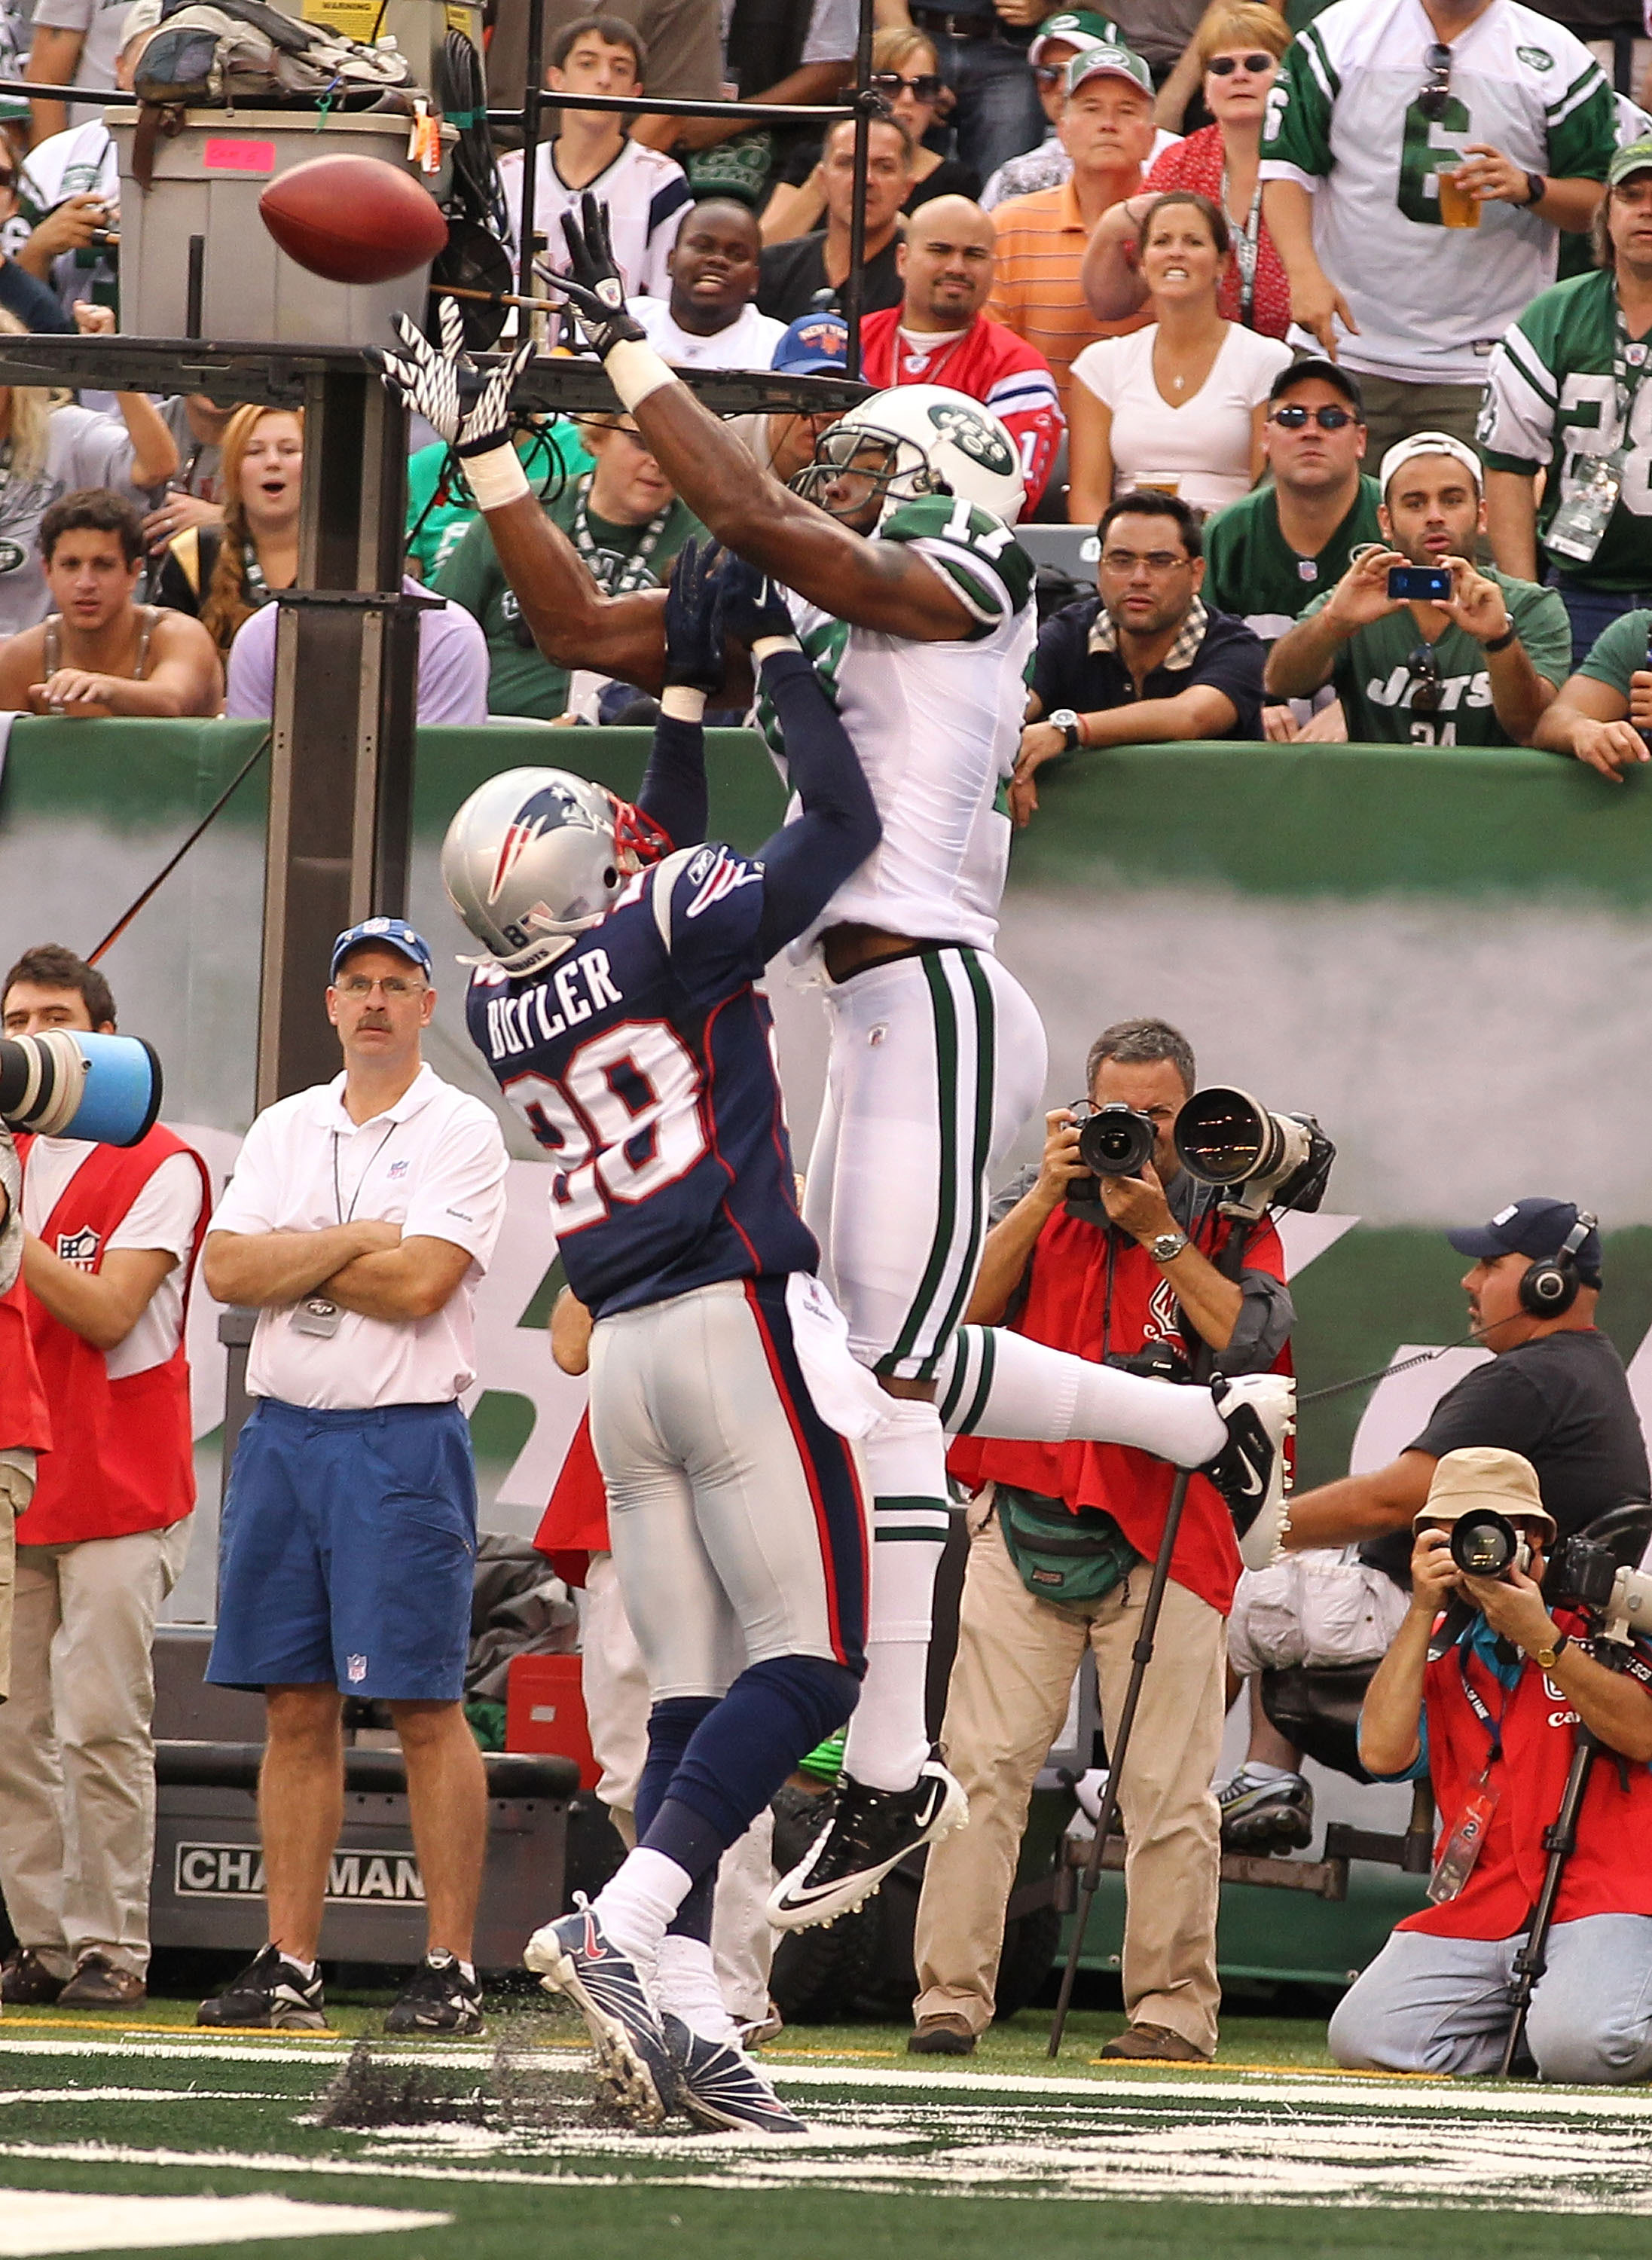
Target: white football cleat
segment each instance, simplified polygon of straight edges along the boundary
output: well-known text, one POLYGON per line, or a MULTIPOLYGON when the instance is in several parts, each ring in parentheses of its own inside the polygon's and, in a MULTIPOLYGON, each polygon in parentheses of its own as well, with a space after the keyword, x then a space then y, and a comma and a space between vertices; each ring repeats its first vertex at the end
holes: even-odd
POLYGON ((1275 1373, 1219 1377, 1212 1384, 1212 1397, 1228 1429, 1228 1441, 1221 1452, 1201 1470, 1221 1492, 1233 1515, 1241 1561, 1247 1570, 1261 1570, 1280 1556, 1284 1535, 1290 1527, 1288 1507, 1289 1474, 1285 1441, 1295 1431, 1296 1384, 1293 1377, 1275 1373))

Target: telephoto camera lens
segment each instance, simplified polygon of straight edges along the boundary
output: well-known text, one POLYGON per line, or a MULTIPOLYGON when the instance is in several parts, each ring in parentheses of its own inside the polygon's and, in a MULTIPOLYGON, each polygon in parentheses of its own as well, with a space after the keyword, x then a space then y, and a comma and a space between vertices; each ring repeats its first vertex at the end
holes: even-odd
POLYGON ((1284 1131, 1277 1119, 1242 1090, 1213 1085, 1193 1095, 1177 1117, 1175 1135, 1177 1150, 1184 1165, 1200 1182, 1218 1185, 1237 1184, 1269 1173, 1284 1157, 1284 1131))
POLYGON ((1134 1176, 1151 1160, 1157 1135, 1149 1118, 1116 1100, 1098 1108, 1080 1126, 1078 1144, 1079 1158, 1098 1176, 1134 1176))
POLYGON ((1448 1548, 1455 1565, 1467 1576, 1497 1578, 1505 1577, 1511 1565, 1518 1562, 1523 1569, 1530 1560, 1529 1552, 1511 1522, 1494 1510, 1486 1507, 1464 1515, 1451 1527, 1448 1548))

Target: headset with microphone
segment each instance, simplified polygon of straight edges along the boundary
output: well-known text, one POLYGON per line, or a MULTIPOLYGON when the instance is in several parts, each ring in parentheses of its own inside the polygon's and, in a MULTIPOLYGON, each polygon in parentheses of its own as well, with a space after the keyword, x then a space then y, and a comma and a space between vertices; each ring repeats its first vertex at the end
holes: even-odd
POLYGON ((1575 1260, 1588 1237, 1597 1230, 1598 1219, 1590 1211, 1579 1209, 1576 1221, 1555 1255, 1533 1262, 1520 1280, 1517 1292, 1524 1312, 1543 1320, 1562 1316, 1571 1308, 1583 1284, 1575 1260))

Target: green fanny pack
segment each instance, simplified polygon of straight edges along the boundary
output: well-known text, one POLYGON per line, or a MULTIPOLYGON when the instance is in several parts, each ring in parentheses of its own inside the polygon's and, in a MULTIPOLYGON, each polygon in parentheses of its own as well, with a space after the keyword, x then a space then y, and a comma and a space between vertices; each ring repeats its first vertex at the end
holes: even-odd
POLYGON ((1081 1608, 1097 1604, 1125 1579, 1141 1557, 1111 1513, 1094 1507, 1070 1508, 1062 1502, 999 1482, 994 1493, 997 1517, 1009 1555, 1029 1592, 1041 1600, 1081 1608))

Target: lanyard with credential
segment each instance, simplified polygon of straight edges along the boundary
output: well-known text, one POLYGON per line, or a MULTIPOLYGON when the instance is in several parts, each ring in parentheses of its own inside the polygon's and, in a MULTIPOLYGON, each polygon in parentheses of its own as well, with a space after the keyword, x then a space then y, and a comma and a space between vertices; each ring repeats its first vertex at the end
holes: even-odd
POLYGON ((335 1215, 340 1227, 352 1221, 367 1178, 400 1125, 393 1121, 369 1158, 360 1176, 347 1212, 343 1210, 339 1162, 339 1133, 335 1128, 333 1133, 333 1171, 335 1196, 335 1215))
POLYGON ((1482 1775, 1470 1793, 1439 1856, 1428 1885, 1427 1898, 1436 1904, 1451 1899, 1462 1891, 1481 1852, 1501 1792, 1490 1785, 1490 1773, 1502 1754, 1502 1727, 1509 1696, 1496 1719, 1470 1679, 1465 1650, 1458 1647, 1457 1661, 1464 1697, 1473 1714, 1488 1733, 1490 1746, 1482 1775))
MULTIPOLYGON (((331 1339, 338 1331, 343 1316, 339 1305, 318 1287, 295 1305, 290 1324, 295 1333, 321 1340, 331 1339)), ((335 1216, 340 1226, 352 1221, 367 1178, 399 1126, 393 1120, 361 1173, 347 1212, 343 1206, 339 1161, 339 1132, 333 1131, 333 1175, 335 1199, 335 1216)))

